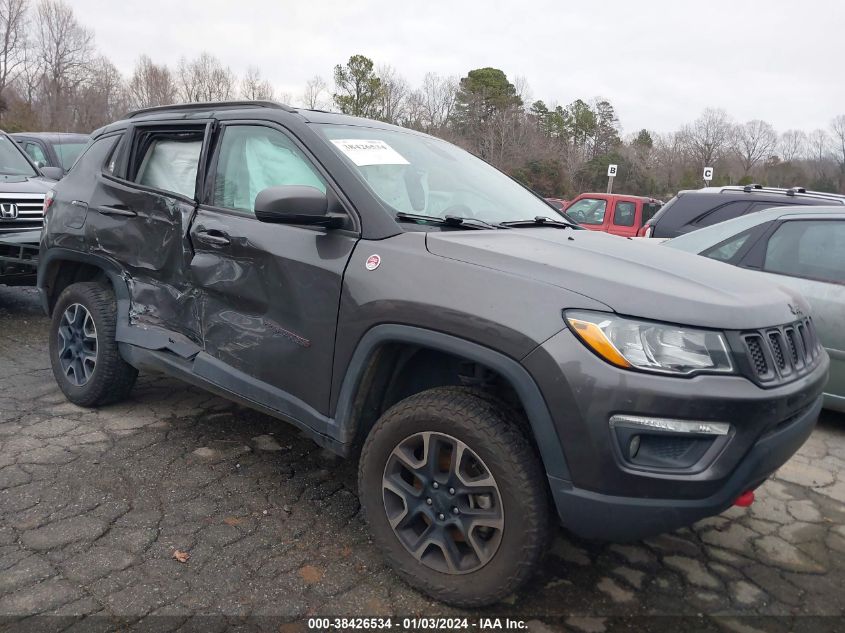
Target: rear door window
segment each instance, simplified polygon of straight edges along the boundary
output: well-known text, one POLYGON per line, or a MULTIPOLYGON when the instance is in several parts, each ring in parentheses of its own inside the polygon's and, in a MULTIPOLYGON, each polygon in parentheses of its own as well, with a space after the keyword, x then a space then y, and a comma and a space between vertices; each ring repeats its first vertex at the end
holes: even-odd
POLYGON ((135 148, 128 175, 128 179, 140 185, 194 199, 199 161, 202 149, 205 126, 192 129, 141 129, 136 132, 135 148))
POLYGON ((764 271, 798 277, 841 284, 845 284, 845 221, 837 220, 797 221, 793 220, 783 223, 769 239, 766 249, 764 265, 764 271))
POLYGON ((603 199, 583 198, 566 209, 566 214, 581 224, 590 225, 600 225, 604 223, 607 201, 603 199))
POLYGON ((629 227, 634 227, 636 211, 636 206, 634 202, 626 201, 617 201, 615 207, 613 217, 613 223, 618 226, 629 227))

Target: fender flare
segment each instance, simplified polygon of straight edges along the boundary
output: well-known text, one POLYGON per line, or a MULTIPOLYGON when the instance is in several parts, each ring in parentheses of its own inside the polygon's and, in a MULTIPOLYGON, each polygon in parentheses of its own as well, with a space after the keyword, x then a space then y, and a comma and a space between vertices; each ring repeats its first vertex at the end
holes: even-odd
POLYGON ((118 343, 126 343, 153 350, 169 350, 183 358, 192 358, 200 351, 200 347, 184 335, 151 325, 131 325, 129 318, 131 303, 131 293, 129 285, 129 278, 118 264, 103 256, 54 247, 45 250, 39 260, 37 286, 42 306, 46 314, 50 316, 50 304, 46 280, 46 272, 54 262, 70 261, 88 264, 102 270, 111 282, 117 303, 116 332, 115 338, 118 343))
POLYGON ((87 264, 101 269, 108 277, 113 287, 118 304, 118 318, 127 318, 128 313, 129 291, 121 270, 117 264, 107 258, 97 255, 75 251, 58 247, 51 247, 40 252, 36 283, 42 307, 49 317, 50 311, 48 289, 46 285, 46 275, 52 264, 66 261, 70 261, 87 264))
POLYGON ((523 406, 532 430, 547 475, 564 480, 571 480, 569 470, 557 432, 545 401, 539 388, 529 372, 516 360, 488 347, 447 334, 416 327, 396 324, 382 324, 372 328, 361 338, 349 363, 341 386, 334 420, 339 441, 347 444, 353 441, 356 430, 353 420, 355 403, 364 373, 372 357, 381 346, 388 343, 407 343, 448 353, 482 364, 497 372, 513 386, 523 406))

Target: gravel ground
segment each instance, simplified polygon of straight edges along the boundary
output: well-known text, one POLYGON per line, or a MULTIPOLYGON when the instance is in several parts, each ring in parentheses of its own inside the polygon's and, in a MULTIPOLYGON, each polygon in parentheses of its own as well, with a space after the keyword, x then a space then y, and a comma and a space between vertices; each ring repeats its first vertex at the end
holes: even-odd
POLYGON ((533 583, 495 608, 466 614, 433 602, 409 588, 388 569, 366 533, 355 492, 355 463, 339 461, 282 423, 162 376, 142 375, 129 401, 93 411, 67 403, 53 381, 47 356, 47 319, 41 314, 34 290, 0 287, 0 626, 12 630, 109 630, 113 629, 216 630, 253 625, 277 631, 305 630, 305 616, 495 615, 523 619, 533 631, 564 630, 591 632, 640 629, 764 631, 835 630, 845 625, 845 416, 826 413, 802 450, 760 489, 751 509, 735 509, 677 532, 635 544, 611 545, 579 541, 560 531, 533 583), (173 558, 176 550, 189 556, 184 563, 173 558), (80 621, 70 616, 97 615, 80 621))

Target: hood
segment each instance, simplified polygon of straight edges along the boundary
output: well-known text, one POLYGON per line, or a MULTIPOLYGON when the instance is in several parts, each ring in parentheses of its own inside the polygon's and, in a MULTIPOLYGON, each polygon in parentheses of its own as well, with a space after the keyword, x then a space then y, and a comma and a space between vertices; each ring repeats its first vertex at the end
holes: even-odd
POLYGON ((792 322, 797 319, 794 307, 809 315, 809 305, 794 291, 770 283, 760 275, 696 255, 598 232, 547 228, 518 229, 427 233, 427 248, 432 254, 482 266, 573 291, 608 305, 619 314, 660 321, 721 329, 755 329, 792 322))
POLYGON ((32 176, 6 175, 0 174, 0 194, 19 193, 45 193, 51 189, 57 182, 41 176, 32 176))

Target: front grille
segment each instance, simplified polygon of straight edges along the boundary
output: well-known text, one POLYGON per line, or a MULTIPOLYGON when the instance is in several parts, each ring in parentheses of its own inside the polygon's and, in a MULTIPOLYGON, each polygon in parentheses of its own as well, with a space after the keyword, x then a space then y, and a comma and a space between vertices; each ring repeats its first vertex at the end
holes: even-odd
POLYGON ((768 374, 768 365, 763 352, 762 339, 758 336, 750 336, 746 338, 746 343, 751 359, 753 365, 757 374, 761 376, 768 374))
POLYGON ((44 194, 0 194, 0 234, 41 228, 43 224, 43 212, 44 194), (16 206, 15 218, 5 217, 9 214, 3 211, 8 208, 7 204, 16 206))
POLYGON ((776 332, 769 332, 768 336, 771 350, 772 350, 777 367, 783 371, 786 367, 786 362, 780 342, 780 335, 776 332))
POLYGON ((784 329, 789 352, 789 356, 792 362, 792 364, 796 369, 800 369, 803 365, 803 358, 799 358, 798 350, 798 346, 795 339, 795 330, 792 326, 784 329))
POLYGON ((742 338, 745 344, 748 361, 755 377, 761 382, 782 381, 798 377, 813 367, 819 358, 821 351, 811 318, 806 318, 784 326, 743 333, 742 338))

